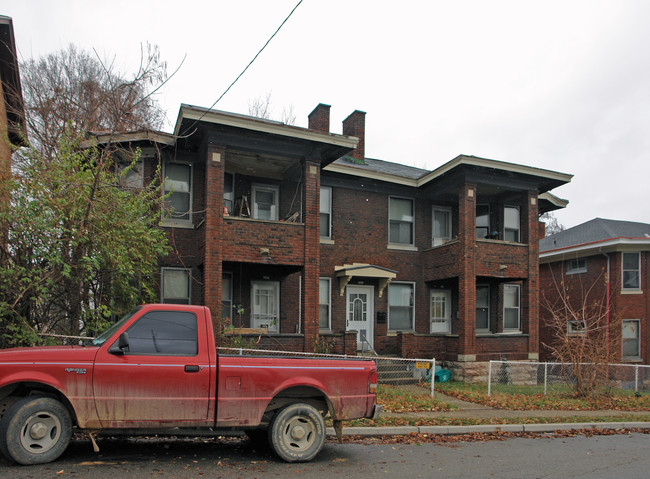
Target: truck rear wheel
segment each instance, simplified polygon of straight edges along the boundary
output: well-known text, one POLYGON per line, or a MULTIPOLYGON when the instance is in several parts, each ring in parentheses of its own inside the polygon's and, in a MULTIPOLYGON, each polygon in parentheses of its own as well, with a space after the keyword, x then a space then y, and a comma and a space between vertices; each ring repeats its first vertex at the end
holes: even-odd
POLYGON ((68 410, 57 400, 45 397, 28 397, 20 400, 9 408, 0 421, 0 449, 6 457, 22 465, 42 464, 50 462, 58 458, 66 449, 70 441, 72 430, 72 422, 68 410))
POLYGON ((309 404, 295 403, 285 407, 278 412, 271 422, 269 436, 272 448, 280 458, 288 462, 304 462, 313 459, 322 448, 325 438, 325 424, 323 418, 317 409, 309 404))

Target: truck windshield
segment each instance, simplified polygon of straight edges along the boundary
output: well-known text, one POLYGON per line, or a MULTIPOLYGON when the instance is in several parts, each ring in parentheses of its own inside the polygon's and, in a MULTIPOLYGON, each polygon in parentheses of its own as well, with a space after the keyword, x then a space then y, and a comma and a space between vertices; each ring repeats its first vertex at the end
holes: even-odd
POLYGON ((109 338, 127 321, 142 308, 138 307, 129 312, 118 321, 92 341, 92 345, 97 346, 103 345, 105 341, 109 338))

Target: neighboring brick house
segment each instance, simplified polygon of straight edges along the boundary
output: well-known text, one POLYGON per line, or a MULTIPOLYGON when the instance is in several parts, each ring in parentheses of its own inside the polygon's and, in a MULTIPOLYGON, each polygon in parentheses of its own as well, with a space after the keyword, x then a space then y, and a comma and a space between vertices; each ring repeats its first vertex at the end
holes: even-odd
MULTIPOLYGON (((165 225, 178 252, 164 260, 161 270, 161 301, 204 303, 219 317, 236 327, 265 328, 260 344, 275 348, 311 350, 318 335, 335 345, 335 351, 351 353, 371 345, 378 353, 439 359, 459 366, 503 358, 523 360, 538 359, 538 215, 567 205, 547 192, 570 181, 571 175, 531 167, 462 155, 432 171, 365 158, 365 113, 356 110, 343 123, 343 135, 329 133, 330 106, 321 104, 309 116, 309 128, 183 105, 173 135, 132 139, 140 144, 155 143, 162 160, 164 173, 172 190, 170 201, 177 213, 165 225)), ((144 176, 153 170, 144 162, 144 176)))
POLYGON ((12 19, 8 17, 0 15, 0 151, 0 174, 4 176, 9 174, 13 149, 11 145, 22 145, 25 139, 24 133, 20 134, 25 125, 25 118, 23 101, 12 19))
MULTIPOLYGON (((582 302, 588 289, 590 300, 602 302, 614 325, 621 321, 617 334, 618 338, 611 343, 620 345, 617 355, 620 362, 640 362, 650 365, 648 319, 650 315, 650 276, 648 272, 650 249, 650 224, 597 218, 540 240, 540 296, 552 297, 558 295, 558 283, 573 291, 569 296, 571 302, 582 302), (607 309, 607 297, 610 305, 607 309)), ((540 327, 541 355, 543 360, 552 360, 552 354, 543 344, 551 344, 556 340, 548 324, 550 320, 547 308, 540 307, 540 327)), ((569 334, 580 334, 580 325, 571 323, 566 325, 569 334)))

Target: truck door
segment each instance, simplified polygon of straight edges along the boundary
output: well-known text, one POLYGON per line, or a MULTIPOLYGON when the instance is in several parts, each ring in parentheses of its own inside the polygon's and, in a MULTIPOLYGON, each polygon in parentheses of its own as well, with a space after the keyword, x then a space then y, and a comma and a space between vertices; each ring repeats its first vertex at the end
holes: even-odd
POLYGON ((97 354, 94 371, 93 386, 97 412, 103 427, 134 427, 155 426, 162 422, 180 425, 196 425, 206 423, 208 418, 210 371, 206 341, 199 342, 197 316, 190 311, 148 311, 127 329, 128 347, 119 350, 117 337, 102 347, 97 354))

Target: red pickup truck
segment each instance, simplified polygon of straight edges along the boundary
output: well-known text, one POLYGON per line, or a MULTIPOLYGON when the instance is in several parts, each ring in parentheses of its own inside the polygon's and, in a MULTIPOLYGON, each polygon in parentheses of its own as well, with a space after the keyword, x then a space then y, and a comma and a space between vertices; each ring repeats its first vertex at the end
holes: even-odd
POLYGON ((73 429, 87 433, 96 448, 93 434, 176 434, 199 431, 222 435, 243 431, 255 440, 267 439, 273 449, 282 459, 290 462, 311 460, 321 450, 325 437, 324 416, 329 413, 340 436, 342 420, 377 416, 380 407, 376 405, 377 370, 374 361, 351 359, 315 359, 217 354, 212 320, 208 307, 156 304, 139 306, 87 345, 6 349, 0 353, 0 449, 6 457, 20 464, 35 464, 53 461, 63 453, 69 443, 73 429))

